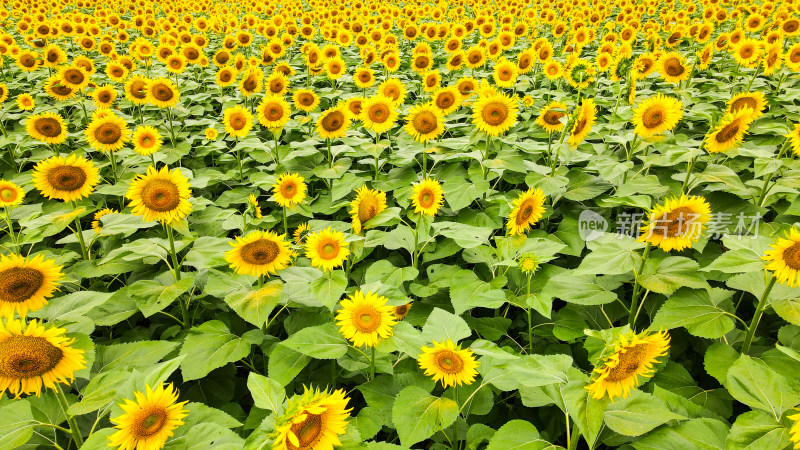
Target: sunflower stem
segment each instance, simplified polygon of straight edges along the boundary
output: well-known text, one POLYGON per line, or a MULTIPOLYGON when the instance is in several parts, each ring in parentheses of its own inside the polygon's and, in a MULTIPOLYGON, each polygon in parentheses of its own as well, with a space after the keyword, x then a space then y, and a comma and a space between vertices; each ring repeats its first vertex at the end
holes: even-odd
MULTIPOLYGON (((766 199, 767 194, 769 191, 768 186, 774 175, 774 171, 771 171, 765 178, 756 206, 761 207, 764 203, 766 199)), ((790 143, 791 142, 787 139, 784 143, 778 154, 777 159, 780 160, 783 156, 790 143)))
POLYGON ((284 231, 286 235, 290 235, 289 234, 287 223, 287 214, 286 207, 283 207, 282 210, 283 219, 283 223, 284 231))
POLYGON ((374 345, 371 349, 370 371, 370 376, 369 380, 371 381, 375 379, 375 349, 374 345))
POLYGON ((174 239, 173 231, 171 226, 167 224, 163 225, 165 227, 170 246, 170 250, 173 268, 174 276, 177 282, 181 279, 181 274, 177 254, 175 250, 174 239))
POLYGON ((4 207, 5 214, 5 218, 8 228, 8 232, 9 236, 17 249, 19 248, 19 244, 13 230, 13 223, 11 220, 8 206, 4 207))
POLYGON ((742 354, 748 354, 756 330, 763 312, 765 308, 768 296, 777 280, 776 276, 771 276, 769 281, 764 290, 754 313, 750 326, 749 325, 741 351, 742 354))
POLYGON ((76 233, 81 249, 82 255, 84 260, 90 260, 90 256, 88 253, 87 244, 86 246, 85 240, 83 236, 83 232, 79 217, 75 218, 76 229, 75 233, 76 233))
POLYGON ((697 156, 694 156, 687 166, 687 170, 684 181, 681 188, 681 196, 687 192, 688 185, 690 176, 696 164, 697 156))
POLYGON ((84 442, 74 417, 67 412, 69 404, 61 387, 57 384, 56 395, 60 406, 67 419, 72 437, 78 449, 82 447, 84 442))
POLYGON ((118 180, 117 173, 117 168, 115 152, 110 150, 109 154, 109 158, 112 170, 112 177, 114 181, 115 185, 118 180))
POLYGON ((631 305, 629 312, 629 324, 632 330, 635 328, 635 323, 637 316, 637 306, 641 286, 639 282, 639 277, 644 268, 652 246, 652 242, 647 242, 642 255, 642 259, 638 271, 634 273, 634 288, 632 296, 631 305))
POLYGON ((167 114, 169 123, 169 127, 170 141, 173 149, 177 148, 176 147, 174 131, 173 123, 172 114, 171 108, 167 107, 167 114))
MULTIPOLYGON (((528 331, 529 347, 529 354, 533 354, 532 323, 532 309, 530 305, 528 305, 527 310, 528 331)), ((531 276, 532 275, 528 274, 527 279, 526 303, 530 302, 530 292, 531 276)))

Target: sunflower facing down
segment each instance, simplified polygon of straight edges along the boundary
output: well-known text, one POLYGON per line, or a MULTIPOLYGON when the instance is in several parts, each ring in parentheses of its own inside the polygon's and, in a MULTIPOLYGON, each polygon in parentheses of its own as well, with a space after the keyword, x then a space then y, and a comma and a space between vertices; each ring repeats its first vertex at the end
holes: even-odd
POLYGON ((520 194, 513 204, 514 206, 509 216, 507 227, 510 236, 525 234, 542 216, 545 211, 544 205, 545 199, 542 189, 536 188, 520 194))
POLYGON ((714 153, 725 152, 738 146, 743 140, 748 131, 748 129, 754 115, 753 110, 748 107, 745 107, 734 112, 726 114, 716 128, 706 135, 706 147, 709 153, 714 153))
POLYGON ((311 260, 311 264, 315 267, 320 268, 324 271, 331 271, 335 268, 341 266, 348 256, 350 252, 343 233, 332 229, 330 227, 319 232, 310 233, 306 238, 305 251, 307 257, 311 260))
POLYGON ((34 172, 32 176, 34 185, 45 197, 52 199, 59 199, 63 201, 76 201, 89 196, 95 187, 100 181, 98 170, 91 161, 81 156, 71 155, 67 157, 54 156, 38 163, 34 168, 34 172))
POLYGON ((651 333, 647 331, 637 334, 630 332, 621 335, 614 344, 613 353, 604 359, 603 365, 595 368, 593 380, 586 388, 594 399, 601 399, 607 395, 611 400, 617 397, 626 398, 630 393, 631 389, 635 389, 654 374, 654 365, 659 363, 658 358, 666 355, 669 349, 670 337, 666 331, 651 333))
POLYGON ((41 255, 28 259, 19 255, 11 254, 7 255, 0 255, 0 317, 13 318, 15 311, 22 318, 26 317, 29 311, 39 310, 47 304, 47 298, 52 297, 53 293, 58 290, 59 282, 63 276, 60 266, 56 265, 53 260, 47 260, 41 255))
POLYGON ((480 363, 476 361, 473 352, 469 349, 462 349, 449 339, 441 343, 434 342, 432 347, 422 346, 422 353, 418 359, 419 367, 425 371, 425 375, 433 378, 435 383, 441 381, 443 387, 469 385, 473 383, 477 375, 477 368, 480 363))
POLYGON ((396 323, 394 315, 394 307, 386 305, 387 298, 370 292, 365 293, 360 290, 340 302, 341 308, 338 312, 336 318, 337 323, 343 336, 350 341, 357 347, 365 346, 374 348, 381 340, 392 336, 392 328, 396 323))
POLYGON ((26 130, 29 135, 35 139, 48 144, 60 144, 66 141, 67 137, 67 128, 62 117, 58 113, 44 112, 45 113, 35 114, 29 117, 26 122, 26 130))
POLYGON ((777 241, 771 244, 771 250, 767 250, 762 258, 768 262, 765 270, 772 271, 772 276, 776 278, 781 284, 794 287, 800 284, 800 229, 792 228, 789 232, 786 238, 779 237, 777 241))
POLYGON ((444 132, 444 119, 441 111, 430 103, 418 104, 413 106, 406 117, 405 131, 417 142, 425 143, 436 138, 444 132))
POLYGON ((681 119, 683 115, 682 106, 682 102, 674 98, 659 94, 645 100, 635 109, 632 121, 635 127, 635 132, 640 136, 646 138, 651 136, 660 134, 675 127, 681 119))
POLYGON ((345 136, 351 123, 351 116, 345 105, 340 105, 327 109, 319 117, 317 123, 316 130, 319 135, 324 138, 331 139, 340 138, 345 136))
POLYGON ((276 202, 281 206, 287 208, 291 208, 305 200, 307 187, 302 176, 296 173, 292 174, 287 173, 278 177, 273 187, 273 194, 276 202))
POLYGON ((112 113, 101 117, 94 118, 85 131, 86 138, 92 148, 106 152, 116 151, 124 147, 130 136, 130 132, 125 121, 121 118, 112 113))
POLYGON ((763 112, 766 106, 766 99, 764 93, 760 92, 745 92, 734 95, 730 100, 729 99, 727 113, 734 113, 745 108, 750 108, 752 112, 751 120, 757 119, 763 115, 763 112))
POLYGON ((367 188, 366 186, 363 186, 356 190, 357 198, 350 203, 351 208, 350 213, 352 220, 352 226, 354 233, 360 233, 362 229, 368 228, 364 224, 386 209, 386 196, 385 192, 367 188))
POLYGON ((159 150, 162 144, 162 139, 160 134, 156 128, 148 125, 137 127, 133 134, 132 140, 134 147, 134 151, 143 156, 148 156, 159 150))
POLYGON ((565 126, 567 114, 566 112, 567 106, 562 102, 558 102, 554 101, 545 106, 540 112, 535 123, 550 133, 561 131, 565 126))
POLYGON ((701 237, 704 228, 711 218, 711 211, 710 206, 703 197, 697 196, 688 197, 683 195, 679 197, 668 198, 663 205, 658 205, 651 210, 642 230, 639 241, 648 242, 666 252, 674 249, 679 251, 689 247, 701 237))
POLYGON ((0 321, 0 395, 4 394, 6 390, 17 398, 22 394, 31 394, 40 395, 43 386, 54 390, 57 389, 56 383, 69 384, 74 377, 74 372, 85 368, 84 351, 72 347, 74 340, 64 336, 67 330, 51 326, 47 327, 36 320, 27 322, 17 319, 9 319, 4 322, 0 321))
POLYGON ((347 408, 348 400, 344 391, 339 389, 332 392, 315 390, 305 388, 304 394, 295 396, 289 401, 285 411, 275 421, 275 430, 270 436, 274 441, 272 445, 272 450, 331 450, 336 446, 341 446, 339 436, 345 433, 351 408, 347 408))
POLYGON ((232 249, 225 253, 225 257, 237 274, 251 275, 257 277, 275 274, 288 266, 291 260, 291 253, 288 243, 285 239, 285 235, 278 235, 274 232, 256 230, 243 237, 237 237, 235 242, 231 243, 232 249))
POLYGON ((594 100, 587 98, 582 101, 569 136, 568 142, 571 146, 575 147, 582 142, 591 131, 592 127, 596 123, 597 109, 594 100))
POLYGON ((7 207, 21 204, 25 194, 25 192, 21 187, 14 183, 6 180, 0 179, 0 207, 7 207))
POLYGON ((178 402, 178 393, 171 384, 166 387, 159 385, 154 389, 147 385, 145 394, 138 391, 134 392, 135 400, 125 399, 123 404, 118 405, 125 411, 122 415, 111 419, 118 431, 108 437, 110 447, 117 447, 121 450, 156 450, 162 448, 177 427, 184 424, 183 419, 188 415, 188 411, 183 407, 188 401, 178 402))
POLYGON ((516 123, 517 117, 517 105, 516 100, 506 95, 499 93, 494 93, 487 96, 482 96, 477 100, 473 106, 473 113, 472 118, 473 122, 478 129, 491 136, 498 136, 504 133, 516 123))
POLYGON ((413 184, 411 197, 412 203, 415 209, 414 212, 422 215, 435 216, 439 209, 443 206, 444 198, 443 191, 440 183, 436 180, 427 177, 426 179, 417 183, 413 184))
POLYGON ((191 212, 192 206, 189 200, 191 192, 188 180, 178 168, 171 170, 165 166, 158 170, 151 165, 145 174, 140 174, 135 177, 127 191, 126 196, 130 201, 129 206, 133 208, 132 214, 142 216, 145 222, 159 221, 168 225, 187 216, 191 212))

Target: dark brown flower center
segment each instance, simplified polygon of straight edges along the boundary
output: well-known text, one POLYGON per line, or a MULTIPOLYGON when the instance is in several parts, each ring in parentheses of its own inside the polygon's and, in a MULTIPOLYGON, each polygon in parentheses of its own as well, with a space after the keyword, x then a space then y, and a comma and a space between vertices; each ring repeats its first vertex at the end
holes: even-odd
POLYGON ((60 122, 54 118, 48 117, 41 117, 36 119, 33 126, 36 131, 40 134, 46 137, 50 138, 54 138, 60 136, 62 132, 62 128, 60 122))
POLYGON ((299 447, 295 446, 290 442, 288 443, 291 450, 304 449, 311 449, 317 443, 318 439, 322 434, 323 426, 323 420, 322 415, 312 414, 308 414, 304 421, 291 425, 291 431, 298 439, 300 445, 299 447))
POLYGON ((154 179, 147 182, 142 190, 141 195, 143 205, 149 209, 159 212, 166 212, 175 210, 179 205, 181 200, 178 188, 173 182, 161 179, 154 179))
POLYGON ((796 270, 800 270, 800 242, 795 242, 793 245, 785 249, 782 254, 785 264, 792 269, 796 270))
POLYGON ((327 132, 335 132, 341 130, 345 121, 345 117, 343 112, 336 110, 338 111, 333 111, 325 115, 321 122, 321 127, 327 132))
POLYGON ((657 127, 661 125, 664 121, 664 111, 659 105, 655 105, 648 108, 643 114, 642 119, 642 123, 646 129, 652 129, 657 127))
POLYGON ((626 379, 636 372, 640 367, 646 355, 649 344, 643 343, 627 349, 627 352, 619 354, 619 362, 616 367, 610 369, 606 381, 613 382, 618 382, 626 379))
POLYGON ((163 83, 157 83, 151 87, 152 95, 157 100, 165 102, 169 101, 173 99, 175 95, 173 91, 170 87, 163 83))
POLYGON ((56 190, 69 192, 78 190, 83 187, 88 177, 82 168, 75 166, 69 166, 65 165, 54 167, 48 171, 46 177, 50 185, 56 190))
POLYGON ((449 350, 438 350, 434 356, 437 367, 442 371, 448 374, 458 374, 464 369, 464 363, 460 356, 454 352, 449 350))
POLYGON ((714 138, 716 142, 721 143, 726 143, 736 138, 737 134, 739 133, 740 127, 740 121, 737 117, 737 119, 728 124, 715 134, 714 138))
POLYGON ((412 122, 414 129, 421 134, 427 134, 432 132, 436 130, 438 126, 438 120, 435 114, 429 111, 423 111, 417 114, 416 114, 412 122))
POLYGON ((373 122, 381 124, 387 121, 390 115, 390 111, 388 106, 384 104, 373 104, 369 109, 367 113, 370 120, 373 122))
POLYGON ((748 108, 752 109, 755 112, 757 108, 757 104, 756 100, 752 97, 742 97, 733 102, 731 106, 731 111, 737 111, 741 109, 748 108))
POLYGON ((491 126, 498 126, 505 122, 509 115, 509 111, 504 103, 497 101, 493 101, 486 104, 482 110, 481 115, 484 121, 491 126))
POLYGON ((56 367, 63 357, 63 351, 49 342, 47 338, 21 335, 14 335, 0 341, 0 377, 15 379, 34 378, 46 373, 56 367))
POLYGON ((35 269, 24 267, 13 267, 0 272, 0 301, 17 303, 26 301, 36 293, 42 285, 44 281, 44 275, 39 271, 35 269))
POLYGON ((556 126, 561 126, 561 120, 567 113, 551 110, 547 110, 541 119, 549 125, 556 126))
POLYGON ((131 431, 134 436, 138 438, 145 438, 154 434, 161 430, 167 422, 167 412, 162 406, 151 406, 150 407, 139 412, 137 419, 134 423, 131 431))
POLYGON ((118 143, 122 136, 122 131, 119 126, 115 123, 108 122, 100 125, 95 131, 95 137, 100 144, 110 145, 118 143))
POLYGON ((685 72, 685 68, 677 57, 672 57, 665 61, 664 67, 668 75, 675 77, 679 76, 685 72))
POLYGON ((243 261, 249 264, 258 265, 266 265, 272 263, 277 258, 280 253, 280 248, 274 241, 266 239, 261 239, 244 245, 240 250, 240 255, 243 261))

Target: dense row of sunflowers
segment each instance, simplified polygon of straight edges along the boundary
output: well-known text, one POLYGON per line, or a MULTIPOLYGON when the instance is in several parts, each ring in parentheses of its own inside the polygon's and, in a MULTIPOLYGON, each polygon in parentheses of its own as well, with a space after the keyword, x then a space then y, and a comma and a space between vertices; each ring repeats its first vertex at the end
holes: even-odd
POLYGON ((0 448, 272 448, 276 449, 531 448, 603 446, 743 448, 800 448, 800 387, 795 376, 800 367, 800 230, 789 225, 799 216, 800 115, 793 103, 800 66, 800 4, 795 1, 611 2, 496 1, 422 2, 113 2, 17 0, 0 7, 1 203, 5 222, 0 275, 0 448), (607 222, 627 218, 633 231, 613 233, 607 222), (606 225, 587 234, 587 217, 606 225))

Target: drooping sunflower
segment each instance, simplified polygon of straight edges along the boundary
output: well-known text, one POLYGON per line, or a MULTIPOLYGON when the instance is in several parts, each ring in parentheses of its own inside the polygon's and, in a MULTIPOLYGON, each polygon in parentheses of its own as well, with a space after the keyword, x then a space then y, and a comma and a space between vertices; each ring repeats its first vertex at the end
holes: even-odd
POLYGON ((663 133, 665 131, 673 129, 683 117, 682 102, 674 98, 662 94, 658 94, 641 102, 639 106, 635 109, 632 121, 635 127, 634 131, 638 135, 645 138, 663 133))
POLYGON ((65 201, 76 201, 89 196, 100 181, 99 172, 92 162, 84 157, 73 154, 67 157, 53 156, 37 164, 32 175, 34 186, 46 197, 52 199, 59 199, 65 201))
POLYGON ((7 207, 21 204, 25 194, 25 192, 21 187, 14 183, 6 180, 0 179, 0 207, 7 207))
POLYGON ((119 212, 115 209, 109 208, 103 208, 95 213, 91 225, 96 233, 100 233, 102 230, 102 225, 101 218, 106 216, 110 214, 115 214, 119 212))
POLYGON ((626 398, 632 389, 635 389, 654 375, 654 365, 661 363, 658 359, 668 353, 670 338, 666 331, 661 331, 654 333, 647 331, 637 334, 630 331, 618 337, 615 343, 610 355, 605 358, 602 365, 595 368, 592 381, 586 388, 591 396, 596 399, 602 399, 607 395, 610 400, 619 397, 626 398))
POLYGON ((35 107, 35 101, 32 95, 28 93, 22 93, 16 97, 16 102, 19 109, 25 111, 33 110, 35 107))
POLYGON ((794 287, 800 284, 800 230, 793 228, 788 233, 787 238, 779 237, 771 246, 772 250, 767 250, 762 258, 768 262, 765 270, 772 271, 772 276, 776 278, 778 282, 787 286, 794 287))
POLYGON ((729 101, 727 111, 729 113, 734 113, 745 108, 749 108, 752 113, 750 120, 753 121, 762 116, 766 105, 766 99, 763 92, 758 91, 756 92, 745 92, 734 95, 729 101))
POLYGON ((541 218, 545 211, 544 205, 545 199, 544 193, 541 189, 537 188, 521 193, 513 203, 513 208, 509 216, 507 224, 507 230, 511 236, 524 234, 541 218))
POLYGON ((108 108, 112 106, 117 97, 117 93, 113 86, 106 84, 105 85, 98 87, 93 90, 91 94, 94 104, 99 108, 108 108))
POLYGON ((566 112, 567 108, 566 103, 554 101, 544 107, 540 112, 535 123, 550 133, 561 131, 565 126, 567 114, 566 112))
POLYGON ((504 133, 508 130, 516 123, 517 117, 517 102, 507 95, 500 93, 494 93, 487 96, 482 96, 477 100, 473 106, 472 122, 480 130, 491 136, 498 136, 504 133))
POLYGON ((656 205, 650 212, 647 219, 643 225, 639 241, 648 242, 666 252, 674 249, 679 251, 689 247, 701 237, 706 225, 711 219, 711 211, 710 206, 703 197, 697 196, 688 197, 684 195, 680 197, 673 197, 666 199, 663 205, 656 205))
POLYGON ((419 367, 425 371, 425 375, 433 378, 434 382, 441 382, 443 387, 469 385, 473 383, 478 373, 476 369, 480 363, 476 361, 473 353, 469 348, 463 349, 448 338, 440 344, 434 341, 432 347, 423 346, 418 361, 419 367))
POLYGON ((63 277, 60 266, 56 265, 54 261, 45 259, 41 254, 30 259, 14 254, 7 255, 0 255, 0 316, 9 319, 13 318, 15 312, 22 318, 26 317, 29 311, 35 311, 41 309, 48 303, 47 298, 52 297, 53 293, 58 290, 59 282, 63 277))
POLYGON ((306 237, 305 252, 306 256, 311 260, 311 264, 315 267, 320 268, 324 271, 331 271, 335 268, 341 266, 350 253, 348 246, 343 233, 332 229, 330 227, 318 232, 311 233, 306 237))
POLYGON ((149 165, 146 174, 138 174, 132 181, 125 196, 130 200, 129 206, 133 208, 132 214, 142 216, 144 221, 148 222, 157 220, 168 225, 187 216, 191 212, 192 206, 188 199, 192 196, 188 180, 178 168, 171 170, 165 165, 159 170, 149 165))
POLYGON ((570 131, 570 135, 568 142, 571 146, 575 147, 582 142, 591 131, 592 127, 596 123, 597 113, 597 109, 593 99, 586 98, 582 101, 575 119, 574 125, 570 131))
POLYGON ((235 242, 231 242, 232 249, 225 253, 225 257, 237 274, 251 275, 257 277, 275 274, 288 266, 291 260, 291 253, 288 243, 285 239, 285 235, 278 235, 271 231, 264 231, 256 230, 242 237, 237 237, 235 242))
POLYGON ((436 138, 444 132, 444 119, 440 110, 430 103, 413 105, 406 117, 405 131, 417 142, 425 143, 436 138))
POLYGON ((246 136, 252 128, 253 122, 253 117, 250 110, 240 105, 236 105, 225 109, 223 113, 223 124, 226 132, 231 136, 240 138, 246 136))
POLYGON ((345 433, 352 408, 347 408, 348 400, 343 389, 339 389, 332 392, 315 390, 305 388, 304 394, 291 398, 284 412, 275 421, 275 431, 269 436, 273 439, 272 450, 329 450, 341 445, 339 436, 345 433))
POLYGON ((439 209, 443 206, 444 196, 441 184, 436 180, 427 177, 426 179, 417 183, 413 184, 411 197, 412 203, 415 209, 413 212, 424 215, 435 216, 439 209))
POLYGON ((377 95, 369 98, 362 103, 362 110, 360 116, 364 127, 377 133, 381 133, 389 130, 394 126, 398 116, 398 111, 394 106, 392 100, 381 95, 377 95))
POLYGON ((706 149, 711 153, 725 152, 738 146, 743 140, 748 131, 750 123, 752 122, 753 111, 748 107, 743 107, 735 112, 727 113, 722 119, 715 129, 706 135, 706 149))
POLYGON ((307 113, 312 111, 319 105, 320 101, 319 97, 310 89, 297 89, 294 93, 292 97, 295 108, 296 108, 307 113))
POLYGON ((307 187, 302 176, 296 173, 293 174, 287 173, 278 177, 273 187, 273 194, 276 202, 281 206, 287 208, 291 208, 305 200, 307 187))
POLYGON ((670 52, 665 54, 658 59, 658 71, 667 82, 676 84, 689 78, 690 74, 690 70, 686 66, 683 57, 678 53, 674 52, 670 52))
POLYGON ((164 78, 149 80, 145 89, 147 101, 149 103, 160 108, 174 107, 178 102, 180 97, 180 93, 176 85, 171 80, 164 78))
POLYGON ((388 298, 369 292, 364 293, 360 290, 340 302, 341 307, 336 316, 336 320, 342 335, 357 347, 365 346, 374 348, 382 340, 392 336, 392 327, 397 323, 393 313, 394 307, 386 305, 388 298))
POLYGON ((352 118, 348 110, 345 105, 338 105, 322 112, 317 122, 316 131, 322 138, 333 139, 343 137, 346 135, 351 123, 352 118))
POLYGON ((148 156, 159 150, 162 144, 162 137, 156 128, 148 125, 144 125, 136 128, 133 134, 132 139, 134 151, 143 156, 148 156))
POLYGON ((166 388, 160 384, 154 390, 147 384, 145 392, 134 391, 135 400, 125 399, 123 404, 119 405, 125 413, 111 419, 118 431, 108 437, 110 446, 117 447, 121 450, 153 450, 163 448, 167 440, 174 434, 174 430, 184 424, 183 419, 190 413, 184 407, 187 401, 178 402, 178 393, 170 383, 166 388))
POLYGON ((41 394, 43 386, 54 390, 58 389, 56 383, 68 384, 72 381, 75 372, 85 367, 84 351, 72 347, 74 340, 65 336, 66 330, 52 326, 46 326, 35 320, 29 322, 19 319, 9 319, 4 322, 0 321, 0 389, 0 396, 7 391, 17 398, 22 394, 41 394))
POLYGON ((386 193, 378 190, 370 189, 365 186, 356 190, 357 198, 350 203, 351 208, 350 213, 352 220, 352 226, 354 233, 360 233, 362 229, 368 228, 364 224, 386 209, 386 193))
POLYGON ((260 124, 265 127, 274 131, 278 131, 283 128, 290 119, 291 109, 289 104, 280 96, 271 95, 263 97, 257 108, 257 117, 260 124))
POLYGON ((125 143, 129 140, 130 134, 127 124, 124 119, 112 113, 101 117, 94 118, 90 123, 85 131, 85 135, 88 142, 93 149, 105 152, 116 151, 124 147, 125 143))
POLYGON ((66 141, 67 137, 67 128, 60 114, 51 112, 46 112, 35 114, 29 117, 26 122, 26 130, 29 135, 35 139, 48 144, 60 144, 66 141))

